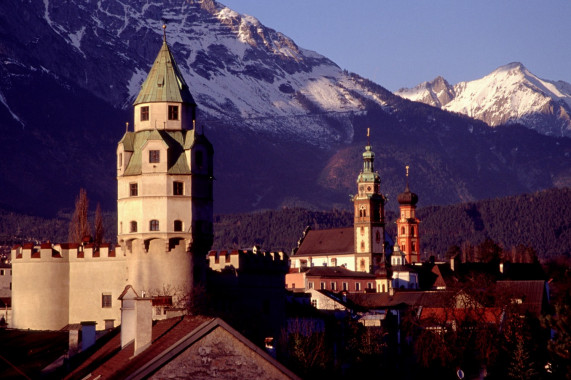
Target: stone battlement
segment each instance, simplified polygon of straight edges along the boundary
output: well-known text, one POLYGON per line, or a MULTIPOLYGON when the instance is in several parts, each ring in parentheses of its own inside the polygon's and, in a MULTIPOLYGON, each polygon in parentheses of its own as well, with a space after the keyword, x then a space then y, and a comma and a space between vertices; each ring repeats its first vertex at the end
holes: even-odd
POLYGON ((272 252, 262 251, 255 247, 251 250, 224 250, 218 251, 212 250, 208 253, 207 258, 209 266, 212 270, 219 271, 227 267, 233 267, 238 270, 253 270, 251 269, 261 270, 278 269, 288 265, 289 257, 283 252, 272 252))
POLYGON ((99 247, 94 244, 88 244, 66 243, 54 244, 49 242, 45 242, 38 245, 30 243, 26 243, 22 245, 14 245, 11 250, 11 255, 13 262, 31 262, 76 261, 82 261, 94 259, 116 259, 117 257, 115 250, 112 250, 110 244, 101 244, 99 247))

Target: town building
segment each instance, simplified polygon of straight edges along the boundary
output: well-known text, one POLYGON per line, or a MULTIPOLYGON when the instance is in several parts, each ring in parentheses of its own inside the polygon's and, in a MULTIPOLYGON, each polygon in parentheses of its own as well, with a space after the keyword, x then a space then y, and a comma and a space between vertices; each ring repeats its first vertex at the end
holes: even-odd
POLYGON ((409 167, 407 164, 406 169, 406 186, 404 192, 399 194, 397 198, 399 205, 399 217, 396 222, 397 226, 397 236, 396 240, 401 250, 406 256, 406 262, 410 264, 420 262, 420 255, 419 220, 416 216, 416 205, 418 201, 418 196, 409 190, 409 167))
POLYGON ((387 248, 392 246, 390 239, 385 232, 385 214, 384 210, 386 198, 380 191, 381 180, 379 174, 374 168, 374 161, 375 155, 370 144, 366 144, 363 154, 363 167, 357 178, 357 194, 352 197, 354 212, 354 227, 323 230, 306 230, 291 258, 291 267, 300 270, 317 266, 341 266, 353 271, 372 273, 380 269, 386 260, 387 248))
MULTIPOLYGON (((164 34, 162 46, 134 103, 134 129, 127 131, 118 143, 116 169, 117 177, 118 245, 113 249, 107 245, 43 243, 39 246, 31 245, 15 246, 12 250, 13 279, 12 284, 13 327, 20 328, 58 330, 69 324, 94 320, 98 329, 110 328, 120 322, 120 305, 117 299, 127 284, 147 295, 170 296, 169 303, 180 306, 192 292, 195 283, 204 281, 207 253, 213 241, 213 148, 196 121, 196 104, 170 50, 164 34)), ((165 303, 155 307, 164 316, 165 303)))

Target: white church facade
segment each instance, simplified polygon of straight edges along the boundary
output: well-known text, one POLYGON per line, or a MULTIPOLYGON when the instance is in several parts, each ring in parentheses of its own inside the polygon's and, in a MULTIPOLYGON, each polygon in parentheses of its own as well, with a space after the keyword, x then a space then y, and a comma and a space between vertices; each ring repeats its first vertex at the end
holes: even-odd
POLYGON ((118 216, 117 237, 118 245, 113 249, 107 245, 96 246, 91 244, 51 244, 14 246, 12 250, 13 279, 12 292, 13 328, 57 330, 71 324, 86 321, 96 322, 99 330, 119 324, 121 313, 118 298, 128 284, 141 293, 169 296, 181 300, 190 294, 195 283, 203 280, 207 254, 213 241, 213 147, 196 123, 196 104, 167 44, 165 37, 156 59, 134 103, 134 128, 123 136, 117 147, 117 182, 118 188, 117 211, 118 216))

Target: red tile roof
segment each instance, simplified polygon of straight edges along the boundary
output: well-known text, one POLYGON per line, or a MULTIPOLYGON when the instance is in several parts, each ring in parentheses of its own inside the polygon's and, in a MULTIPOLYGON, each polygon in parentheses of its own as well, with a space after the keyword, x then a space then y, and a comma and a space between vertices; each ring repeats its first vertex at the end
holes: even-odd
POLYGON ((187 316, 183 317, 172 318, 156 322, 152 330, 152 344, 145 350, 133 358, 134 348, 134 343, 131 343, 123 349, 120 348, 120 334, 118 334, 98 350, 75 370, 65 378, 70 379, 94 379, 100 376, 99 379, 122 378, 133 372, 171 346, 192 331, 211 319, 201 316, 187 316))
POLYGON ((305 256, 329 254, 350 254, 354 253, 354 227, 349 227, 347 228, 341 228, 322 230, 310 230, 304 238, 300 247, 294 256, 305 256))

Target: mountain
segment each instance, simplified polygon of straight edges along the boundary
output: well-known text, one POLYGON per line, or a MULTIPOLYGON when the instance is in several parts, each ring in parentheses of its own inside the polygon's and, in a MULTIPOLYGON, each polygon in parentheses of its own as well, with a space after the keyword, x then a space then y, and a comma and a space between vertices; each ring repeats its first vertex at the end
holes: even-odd
POLYGON ((80 187, 86 188, 93 207, 98 201, 106 211, 116 208, 115 147, 133 118, 131 104, 159 49, 163 36, 162 23, 167 23, 166 39, 198 105, 198 120, 215 149, 215 209, 217 213, 240 212, 289 206, 299 206, 323 209, 351 207, 348 195, 355 192, 355 180, 362 165, 361 156, 370 126, 376 168, 381 173, 383 192, 389 194, 391 210, 396 208, 396 196, 404 187, 404 165, 411 164, 411 185, 423 204, 447 204, 571 185, 570 140, 538 135, 523 127, 490 129, 482 122, 402 99, 371 81, 345 71, 324 56, 302 48, 281 33, 266 27, 253 17, 239 14, 214 1, 142 1, 130 0, 70 1, 29 0, 0 3, 0 146, 8 159, 0 160, 0 207, 36 215, 55 215, 58 210, 71 207, 80 187))
POLYGON ((472 81, 458 83, 452 87, 443 77, 438 77, 431 81, 422 83, 412 89, 401 89, 395 93, 399 96, 454 112, 460 113, 483 121, 493 127, 504 124, 521 124, 546 135, 571 137, 571 84, 563 81, 553 81, 541 79, 532 73, 520 63, 515 62, 498 68, 485 77, 472 81))

